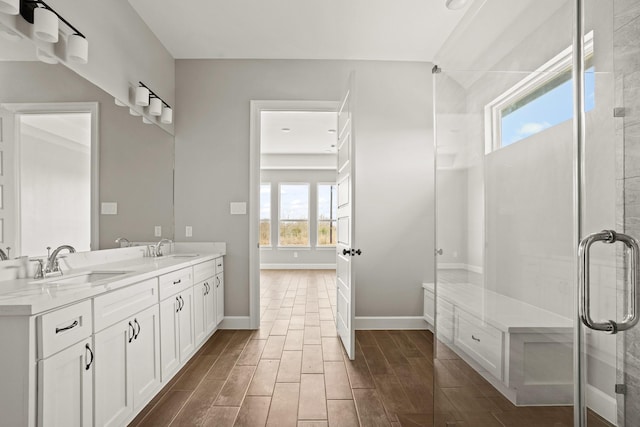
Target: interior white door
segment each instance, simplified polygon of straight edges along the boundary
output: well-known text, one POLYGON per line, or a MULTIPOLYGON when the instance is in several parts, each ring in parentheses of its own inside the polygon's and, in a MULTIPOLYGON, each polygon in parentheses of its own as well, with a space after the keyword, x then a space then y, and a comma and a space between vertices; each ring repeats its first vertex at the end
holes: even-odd
POLYGON ((355 272, 352 265, 354 256, 360 254, 360 250, 355 250, 355 227, 354 220, 355 180, 354 147, 355 141, 353 131, 353 97, 354 77, 353 72, 349 79, 349 85, 338 112, 338 143, 337 186, 337 263, 336 278, 337 288, 336 327, 347 354, 351 360, 355 359, 355 333, 354 324, 355 312, 354 308, 355 298, 355 272))

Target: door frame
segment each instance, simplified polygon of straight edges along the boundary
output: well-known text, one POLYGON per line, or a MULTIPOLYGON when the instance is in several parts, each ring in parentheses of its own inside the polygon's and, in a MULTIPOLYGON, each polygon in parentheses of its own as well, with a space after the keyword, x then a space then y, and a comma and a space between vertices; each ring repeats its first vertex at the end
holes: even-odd
POLYGON ((260 259, 259 238, 259 222, 260 214, 259 210, 260 192, 261 118, 261 111, 299 111, 322 112, 336 112, 340 106, 340 101, 312 101, 306 100, 302 101, 284 100, 251 100, 250 105, 250 166, 249 225, 249 329, 259 329, 260 323, 260 259))

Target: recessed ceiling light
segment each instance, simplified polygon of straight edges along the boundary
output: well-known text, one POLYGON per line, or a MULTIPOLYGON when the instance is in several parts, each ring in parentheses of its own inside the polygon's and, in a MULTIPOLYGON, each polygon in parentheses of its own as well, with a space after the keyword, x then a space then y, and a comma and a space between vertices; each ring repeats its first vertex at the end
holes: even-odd
POLYGON ((336 133, 336 130, 334 129, 328 129, 328 133, 336 133))
POLYGON ((282 128, 281 130, 282 132, 287 133, 291 131, 291 129, 289 128, 282 128))

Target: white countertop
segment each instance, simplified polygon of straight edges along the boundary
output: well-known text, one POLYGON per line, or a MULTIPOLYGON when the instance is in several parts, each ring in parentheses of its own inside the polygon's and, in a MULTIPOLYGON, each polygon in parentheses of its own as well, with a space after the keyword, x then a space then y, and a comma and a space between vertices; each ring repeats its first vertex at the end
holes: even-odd
MULTIPOLYGON (((574 329, 572 320, 549 311, 492 291, 486 290, 479 286, 466 283, 458 283, 456 284, 443 284, 438 286, 438 297, 477 317, 481 320, 507 333, 565 333, 574 329)), ((423 288, 434 292, 434 283, 424 283, 423 288)))
POLYGON ((156 258, 144 257, 138 257, 99 264, 84 265, 63 270, 65 275, 38 280, 32 278, 8 280, 0 282, 0 316, 17 315, 32 315, 53 309, 142 281, 165 273, 197 264, 223 256, 225 252, 210 252, 191 257, 185 257, 180 254, 174 254, 156 258), (89 272, 127 272, 123 274, 89 283, 79 284, 61 284, 57 285, 52 282, 89 272))

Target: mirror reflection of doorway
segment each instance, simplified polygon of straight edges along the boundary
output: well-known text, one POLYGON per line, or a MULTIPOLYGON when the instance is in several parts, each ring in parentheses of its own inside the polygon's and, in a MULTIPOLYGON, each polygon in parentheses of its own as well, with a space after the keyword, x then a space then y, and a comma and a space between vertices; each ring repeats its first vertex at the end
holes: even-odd
POLYGON ((70 113, 20 114, 19 119, 18 165, 19 173, 20 226, 19 231, 21 251, 24 254, 45 254, 47 245, 54 248, 64 244, 69 244, 79 251, 89 251, 91 247, 91 112, 70 113))

